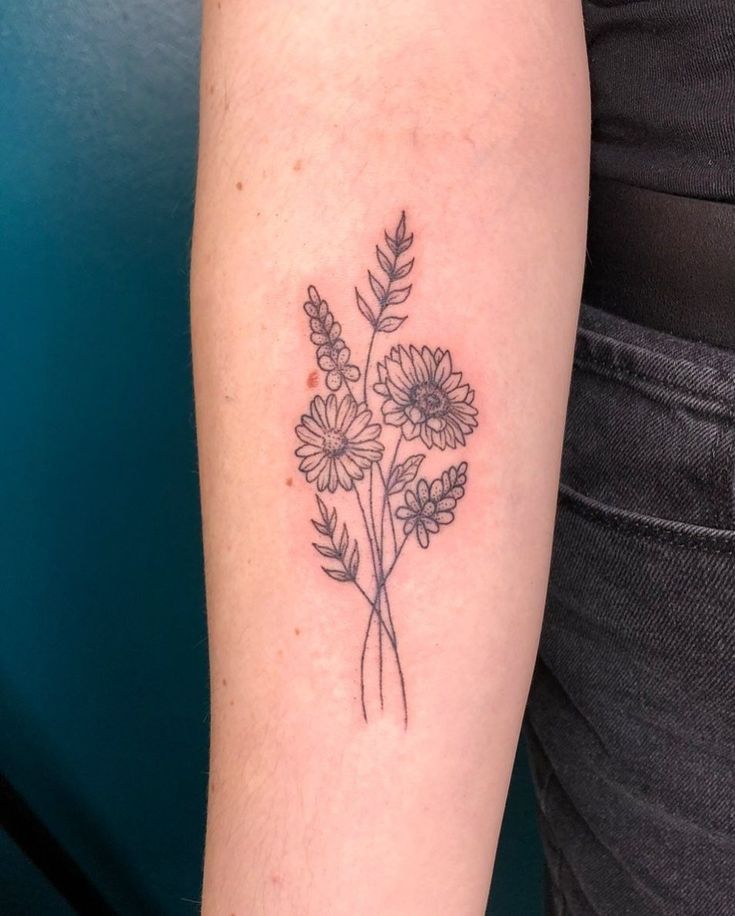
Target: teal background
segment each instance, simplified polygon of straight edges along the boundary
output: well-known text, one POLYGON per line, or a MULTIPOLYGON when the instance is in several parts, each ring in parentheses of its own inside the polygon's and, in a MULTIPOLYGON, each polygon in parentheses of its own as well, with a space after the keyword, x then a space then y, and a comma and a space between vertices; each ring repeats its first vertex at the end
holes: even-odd
MULTIPOLYGON (((0 12, 0 162, 1 429, 3 638, 0 659, 0 726, 3 770, 121 914, 195 914, 200 890, 207 756, 207 684, 205 627, 188 329, 187 276, 195 163, 199 9, 194 0, 89 0, 85 3, 33 0, 4 4, 0 12)), ((497 916, 540 914, 541 863, 527 769, 520 759, 506 817, 490 911, 497 916)), ((5 837, 0 844, 0 887, 3 915, 68 913, 68 908, 5 837)))

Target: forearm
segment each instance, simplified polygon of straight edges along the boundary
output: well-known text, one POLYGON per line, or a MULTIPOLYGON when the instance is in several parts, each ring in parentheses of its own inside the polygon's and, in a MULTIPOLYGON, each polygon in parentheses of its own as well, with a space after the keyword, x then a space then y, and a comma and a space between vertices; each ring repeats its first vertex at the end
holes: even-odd
POLYGON ((212 665, 212 761, 204 910, 205 914, 481 913, 541 619, 555 504, 559 454, 584 247, 588 123, 583 42, 575 3, 496 8, 487 3, 465 3, 460 20, 452 3, 355 4, 206 4, 202 74, 202 130, 192 277, 193 334, 212 665), (337 322, 351 358, 332 371, 317 326, 323 297, 337 322), (425 455, 416 476, 386 498, 384 480, 411 455, 425 455), (321 439, 319 418, 335 385, 334 415, 324 425, 346 434, 346 452, 321 439), (433 373, 433 402, 415 405, 415 384, 433 373), (419 494, 419 480, 438 481, 433 508, 419 494), (399 328, 372 326, 390 316, 407 318, 399 328), (407 299, 394 305, 385 299, 412 283, 407 299), (339 556, 342 523, 348 527, 349 549, 339 556), (376 262, 376 242, 391 263, 376 262), (382 286, 371 290, 368 267, 382 286), (356 284, 370 311, 355 301, 356 284))

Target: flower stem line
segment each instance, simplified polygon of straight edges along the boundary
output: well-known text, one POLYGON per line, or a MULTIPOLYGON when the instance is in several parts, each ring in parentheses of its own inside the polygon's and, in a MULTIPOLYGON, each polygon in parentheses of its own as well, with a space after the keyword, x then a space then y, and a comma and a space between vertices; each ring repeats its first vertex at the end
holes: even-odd
POLYGON ((388 514, 392 533, 394 556, 397 550, 397 541, 395 523, 390 505, 390 495, 388 489, 388 483, 395 465, 399 449, 403 436, 402 431, 397 440, 393 454, 388 469, 387 475, 384 475, 382 466, 379 462, 378 465, 384 489, 384 493, 381 510, 380 527, 380 547, 381 557, 384 557, 384 525, 386 508, 388 508, 388 514))
MULTIPOLYGON (((372 539, 375 544, 375 556, 377 561, 376 572, 376 583, 382 579, 382 548, 378 543, 378 536, 375 522, 374 499, 374 462, 369 468, 368 502, 369 516, 372 534, 372 539)), ((383 628, 379 626, 378 633, 378 668, 379 696, 381 711, 384 707, 383 688, 383 628)), ((389 622, 391 630, 393 629, 392 622, 389 622)))
MULTIPOLYGON (((395 566, 407 538, 402 543, 395 556, 387 573, 383 569, 381 556, 377 548, 375 522, 371 497, 370 506, 372 529, 359 492, 355 487, 356 497, 371 549, 375 573, 376 591, 374 599, 366 598, 371 605, 371 609, 363 641, 360 662, 361 702, 364 720, 367 721, 367 711, 365 701, 365 682, 364 673, 366 657, 374 616, 378 621, 379 681, 381 708, 384 709, 383 690, 383 629, 387 635, 394 657, 400 684, 404 714, 404 726, 407 726, 407 703, 404 677, 397 645, 397 637, 395 632, 386 584, 389 576, 395 566), (385 599, 385 610, 388 616, 388 623, 380 608, 385 599)), ((357 585, 363 595, 367 597, 362 587, 357 585)))
MULTIPOLYGON (((367 722, 368 718, 365 697, 365 663, 370 634, 372 627, 373 617, 376 613, 381 623, 383 623, 382 616, 379 609, 379 601, 372 602, 371 610, 362 645, 360 659, 360 682, 361 704, 364 721, 367 722)), ((397 651, 394 646, 394 654, 397 651)), ((379 632, 382 632, 382 626, 379 632)), ((381 709, 383 708, 381 703, 381 709)))
MULTIPOLYGON (((387 496, 386 482, 382 474, 382 469, 379 462, 377 462, 383 484, 383 497, 381 501, 380 524, 380 534, 376 525, 373 489, 374 481, 374 464, 370 468, 369 491, 369 509, 373 535, 376 546, 376 554, 378 566, 376 580, 381 584, 376 593, 377 602, 380 606, 380 587, 384 596, 388 627, 393 635, 393 647, 397 666, 402 679, 401 665, 397 650, 397 638, 389 601, 385 580, 383 564, 383 527, 385 507, 387 496)), ((382 628, 380 628, 378 634, 379 672, 379 693, 381 709, 383 709, 383 637, 382 628)))
MULTIPOLYGON (((408 536, 405 536, 399 548, 396 556, 384 576, 380 582, 380 588, 383 590, 388 580, 396 565, 404 546, 408 540, 408 536)), ((377 597, 377 589, 375 596, 371 597, 356 580, 354 583, 360 593, 369 605, 372 606, 375 604, 377 597)), ((395 643, 397 646, 397 638, 394 640, 391 631, 385 626, 386 632, 388 634, 392 644, 395 643)))
POLYGON ((404 729, 406 729, 408 724, 408 714, 405 681, 397 645, 397 636, 392 621, 392 617, 389 599, 387 589, 384 581, 383 586, 383 591, 388 619, 394 632, 394 652, 402 699, 404 729))
POLYGON ((372 523, 372 529, 357 487, 355 487, 355 493, 370 547, 376 585, 376 597, 371 603, 371 609, 362 649, 360 663, 361 699, 363 715, 367 722, 367 717, 364 693, 365 689, 364 674, 365 658, 374 615, 378 617, 378 661, 379 691, 381 710, 384 706, 383 689, 383 629, 388 635, 391 647, 398 663, 397 650, 394 634, 384 619, 380 607, 380 596, 381 592, 378 586, 382 579, 380 559, 375 535, 372 487, 373 477, 372 466, 370 470, 369 497, 370 512, 372 523))
POLYGON ((365 367, 363 375, 363 401, 366 405, 367 403, 368 374, 372 352, 377 331, 373 326, 368 346, 365 367))
POLYGON ((381 629, 385 629, 392 647, 401 690, 403 710, 404 728, 407 727, 408 714, 407 709, 407 700, 404 675, 397 646, 396 636, 390 632, 380 612, 381 594, 385 596, 386 610, 390 616, 390 608, 387 589, 383 583, 375 598, 371 603, 371 611, 363 640, 360 663, 361 683, 361 703, 364 721, 368 721, 365 697, 364 666, 374 614, 377 615, 381 629))
POLYGON ((361 654, 361 699, 364 718, 367 722, 367 714, 364 695, 364 665, 374 613, 377 614, 379 621, 386 629, 393 649, 402 697, 404 728, 406 728, 408 720, 407 700, 404 676, 399 654, 395 629, 392 624, 392 617, 386 584, 388 579, 396 564, 409 536, 405 536, 387 573, 382 576, 376 591, 375 597, 371 602, 371 611, 363 642, 361 654), (381 593, 384 595, 388 617, 391 621, 392 636, 384 621, 379 609, 381 601, 380 597, 381 593))
MULTIPOLYGON (((397 647, 396 637, 392 627, 389 627, 382 615, 380 607, 380 595, 382 590, 387 599, 387 592, 383 581, 379 580, 376 573, 376 582, 381 581, 381 589, 377 589, 375 597, 371 599, 367 593, 357 581, 353 580, 356 587, 371 608, 361 651, 360 662, 360 686, 361 704, 364 721, 368 721, 367 711, 365 699, 365 661, 370 634, 374 616, 378 619, 380 645, 382 648, 382 638, 384 629, 394 655, 402 686, 402 690, 405 695, 405 688, 403 684, 403 674, 397 647)), ((361 502, 358 497, 363 518, 367 526, 367 520, 361 502)), ((382 675, 382 654, 380 660, 380 671, 382 675)), ((382 677, 381 678, 381 700, 382 698, 382 677)))
POLYGON ((409 536, 405 535, 388 570, 385 574, 382 581, 381 585, 384 586, 391 574, 396 565, 402 551, 407 541, 409 536))
POLYGON ((390 575, 394 569, 408 538, 406 534, 387 572, 383 574, 377 584, 374 598, 369 598, 361 586, 357 585, 370 607, 370 614, 362 643, 362 650, 360 654, 360 701, 362 705, 362 715, 367 723, 368 718, 365 703, 365 659, 373 622, 373 616, 377 616, 379 626, 387 633, 396 663, 401 689, 401 694, 403 705, 403 723, 406 728, 408 724, 408 704, 406 698, 406 686, 403 674, 403 668, 398 650, 398 641, 392 621, 392 617, 386 584, 390 575), (390 629, 386 623, 380 610, 381 594, 385 597, 386 610, 391 621, 390 629))
POLYGON ((379 618, 388 639, 391 645, 391 648, 396 649, 397 645, 392 633, 378 611, 375 607, 376 602, 375 598, 371 598, 365 590, 355 581, 354 583, 358 590, 365 600, 368 605, 373 609, 373 614, 379 618))

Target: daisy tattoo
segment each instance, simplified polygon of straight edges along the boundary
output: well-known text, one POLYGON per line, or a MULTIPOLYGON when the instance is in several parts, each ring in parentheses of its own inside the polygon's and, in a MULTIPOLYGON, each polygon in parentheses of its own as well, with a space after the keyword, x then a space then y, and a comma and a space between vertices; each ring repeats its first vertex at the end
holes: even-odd
POLYGON ((452 464, 433 479, 417 477, 428 451, 461 448, 478 424, 473 391, 455 367, 449 350, 425 345, 395 345, 379 360, 374 355, 382 335, 396 332, 409 317, 392 313, 409 298, 413 284, 405 282, 414 267, 414 258, 407 256, 415 237, 408 233, 403 212, 392 235, 384 232, 386 250, 376 245, 377 271, 366 274, 373 304, 355 288, 356 306, 370 328, 363 371, 359 370, 330 307, 313 285, 308 287, 308 300, 304 303, 318 367, 323 371, 327 395, 316 394, 294 430, 299 441, 295 454, 307 482, 316 488, 317 517, 311 521, 320 538, 312 547, 328 563, 321 568, 332 581, 351 584, 365 602, 367 617, 361 643, 359 670, 361 711, 367 723, 372 702, 385 709, 387 685, 395 683, 400 701, 404 726, 408 723, 407 691, 400 657, 397 630, 388 590, 389 579, 410 540, 423 550, 453 520, 467 483, 467 461, 452 464), (340 494, 340 512, 359 533, 354 538, 332 501, 340 494), (374 686, 369 681, 368 663, 375 663, 374 686), (371 702, 368 689, 376 690, 371 702))

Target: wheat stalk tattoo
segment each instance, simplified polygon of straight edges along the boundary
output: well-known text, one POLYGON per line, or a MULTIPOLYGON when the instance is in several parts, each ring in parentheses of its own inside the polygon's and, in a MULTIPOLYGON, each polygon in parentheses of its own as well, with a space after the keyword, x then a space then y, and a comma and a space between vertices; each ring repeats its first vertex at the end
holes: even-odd
POLYGON ((359 662, 360 698, 363 718, 368 722, 368 661, 375 658, 377 697, 381 711, 384 707, 388 663, 394 666, 405 728, 408 722, 408 703, 397 632, 388 589, 389 580, 411 537, 423 550, 454 519, 456 507, 465 494, 468 462, 451 465, 433 480, 416 478, 429 449, 459 449, 478 425, 473 391, 454 367, 450 351, 437 347, 396 345, 377 361, 374 354, 381 335, 395 333, 409 317, 392 314, 393 309, 409 300, 413 284, 405 282, 414 267, 414 257, 407 257, 415 237, 407 232, 405 211, 392 234, 384 232, 386 250, 376 245, 377 271, 366 274, 374 305, 355 287, 356 306, 371 329, 362 373, 353 358, 330 307, 312 284, 304 305, 319 368, 325 373, 327 396, 316 395, 296 426, 298 467, 316 490, 317 517, 311 522, 321 539, 312 544, 317 553, 329 563, 321 568, 332 581, 352 584, 367 604, 367 615, 359 662), (355 495, 360 529, 358 541, 320 494, 336 495, 340 491, 355 495), (369 396, 379 401, 379 411, 374 411, 369 396), (393 448, 388 461, 384 437, 393 448), (412 452, 398 460, 402 447, 412 452), (366 561, 370 572, 362 573, 366 561))

